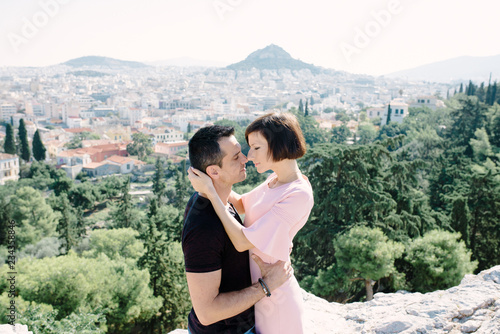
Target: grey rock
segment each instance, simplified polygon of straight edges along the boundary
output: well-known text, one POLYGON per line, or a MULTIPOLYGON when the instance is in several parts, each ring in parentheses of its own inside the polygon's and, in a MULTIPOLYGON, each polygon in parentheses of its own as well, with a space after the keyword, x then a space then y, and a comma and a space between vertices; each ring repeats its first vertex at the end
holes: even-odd
POLYGON ((13 325, 7 324, 3 324, 1 325, 0 326, 0 334, 34 334, 30 331, 29 331, 27 326, 25 325, 17 324, 13 325))

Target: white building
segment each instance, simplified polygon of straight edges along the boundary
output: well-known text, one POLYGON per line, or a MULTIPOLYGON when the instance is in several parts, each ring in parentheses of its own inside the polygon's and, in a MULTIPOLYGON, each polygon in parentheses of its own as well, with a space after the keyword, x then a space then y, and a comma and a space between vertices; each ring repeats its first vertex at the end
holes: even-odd
POLYGON ((370 107, 372 108, 368 108, 366 112, 368 118, 371 119, 378 117, 381 118, 386 111, 387 109, 387 107, 370 107))
POLYGON ((408 105, 403 100, 398 98, 391 101, 384 109, 384 113, 381 117, 381 126, 387 124, 387 120, 389 112, 389 107, 391 115, 390 118, 390 122, 402 123, 404 118, 408 115, 408 105))
POLYGON ((16 105, 9 103, 4 103, 0 105, 0 119, 4 120, 5 121, 10 121, 11 116, 12 116, 17 113, 17 109, 16 105))
POLYGON ((156 145, 158 143, 170 143, 175 142, 184 141, 184 133, 180 131, 171 128, 167 128, 159 131, 153 131, 154 136, 153 141, 153 145, 156 145))
POLYGON ((15 155, 4 153, 0 153, 0 185, 4 185, 6 181, 12 180, 15 181, 19 179, 19 158, 15 155))
POLYGON ((445 106, 444 101, 440 100, 435 96, 417 96, 417 97, 416 101, 412 102, 409 107, 427 107, 433 110, 435 110, 439 108, 444 108, 445 106))

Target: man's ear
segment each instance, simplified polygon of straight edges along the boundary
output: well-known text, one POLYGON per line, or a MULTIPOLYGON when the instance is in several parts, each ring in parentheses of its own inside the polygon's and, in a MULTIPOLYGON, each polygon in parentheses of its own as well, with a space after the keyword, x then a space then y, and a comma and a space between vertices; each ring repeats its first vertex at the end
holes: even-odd
POLYGON ((206 174, 210 176, 213 179, 218 179, 219 177, 219 166, 215 165, 211 165, 206 168, 206 174))

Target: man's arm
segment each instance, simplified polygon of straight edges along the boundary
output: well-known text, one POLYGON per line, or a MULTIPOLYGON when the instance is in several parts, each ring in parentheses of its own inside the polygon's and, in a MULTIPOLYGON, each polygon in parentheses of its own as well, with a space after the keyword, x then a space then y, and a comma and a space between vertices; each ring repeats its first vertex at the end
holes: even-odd
MULTIPOLYGON (((266 295, 258 282, 249 287, 242 290, 231 292, 219 293, 219 288, 221 280, 221 270, 211 272, 205 273, 193 273, 187 272, 186 274, 191 300, 196 314, 200 322, 205 326, 210 325, 221 320, 229 318, 237 315, 248 309, 266 295)), ((289 262, 278 261, 277 263, 271 265, 262 262, 260 258, 252 256, 261 269, 263 277, 271 292, 284 283, 289 278, 293 275, 293 271, 289 262)))

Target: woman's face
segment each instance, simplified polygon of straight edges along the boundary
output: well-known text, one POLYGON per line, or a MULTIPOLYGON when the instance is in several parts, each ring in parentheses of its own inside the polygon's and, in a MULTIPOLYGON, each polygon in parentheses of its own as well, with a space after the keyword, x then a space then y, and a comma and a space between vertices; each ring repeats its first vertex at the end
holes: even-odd
POLYGON ((269 150, 268 143, 264 136, 258 131, 254 131, 248 135, 248 142, 250 149, 247 155, 247 159, 253 162, 259 174, 273 169, 272 168, 273 161, 272 158, 269 154, 269 150))

